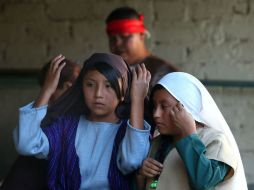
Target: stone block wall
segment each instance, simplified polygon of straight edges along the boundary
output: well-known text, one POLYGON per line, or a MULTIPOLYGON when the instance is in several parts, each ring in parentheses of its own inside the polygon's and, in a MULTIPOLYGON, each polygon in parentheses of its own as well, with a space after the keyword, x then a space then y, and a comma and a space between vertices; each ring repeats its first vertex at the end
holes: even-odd
MULTIPOLYGON (((147 42, 150 50, 161 57, 170 61, 185 71, 195 75, 200 79, 241 80, 254 81, 254 56, 253 52, 254 46, 254 1, 250 0, 71 0, 0 0, 0 70, 7 69, 37 69, 54 56, 60 53, 73 60, 82 63, 92 52, 109 52, 105 30, 105 18, 112 9, 120 6, 129 5, 143 12, 145 16, 145 23, 152 36, 147 42)), ((254 158, 254 129, 254 88, 244 88, 208 87, 232 129, 241 151, 248 183, 254 183, 254 172, 253 168, 254 158)), ((35 97, 38 92, 37 84, 31 85, 18 80, 14 85, 5 81, 5 85, 0 80, 0 118, 0 178, 4 177, 9 169, 16 155, 12 141, 11 132, 17 123, 17 108, 35 97)))

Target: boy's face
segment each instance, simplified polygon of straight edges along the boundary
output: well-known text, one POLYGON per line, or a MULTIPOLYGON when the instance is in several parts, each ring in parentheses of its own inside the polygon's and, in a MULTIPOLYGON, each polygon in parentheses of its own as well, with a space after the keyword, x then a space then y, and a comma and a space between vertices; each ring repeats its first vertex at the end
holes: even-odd
POLYGON ((106 78, 104 78, 106 77, 96 70, 91 70, 86 73, 83 80, 83 91, 85 102, 90 112, 88 118, 93 121, 115 122, 118 120, 118 119, 115 113, 115 110, 119 102, 119 101, 114 90, 109 82, 106 78))
POLYGON ((174 106, 176 106, 178 102, 169 92, 164 89, 159 89, 154 92, 153 99, 152 98, 154 108, 153 109, 153 118, 157 128, 161 134, 166 135, 177 135, 181 133, 180 129, 178 127, 174 126, 172 119, 170 115, 170 112, 174 106))
POLYGON ((139 56, 141 49, 143 52, 144 44, 144 34, 138 33, 133 33, 131 34, 127 33, 124 33, 115 35, 110 35, 108 36, 109 40, 109 43, 110 51, 115 54, 120 55, 129 65, 136 64, 137 64, 137 60, 139 59, 140 55, 139 56))

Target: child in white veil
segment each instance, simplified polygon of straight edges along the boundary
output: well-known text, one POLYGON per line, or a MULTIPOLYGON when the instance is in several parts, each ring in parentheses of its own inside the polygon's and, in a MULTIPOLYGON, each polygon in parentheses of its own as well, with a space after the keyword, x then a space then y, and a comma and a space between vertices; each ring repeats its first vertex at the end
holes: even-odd
POLYGON ((231 190, 243 190, 247 189, 247 185, 242 162, 237 144, 228 125, 212 97, 200 81, 191 75, 183 72, 175 72, 167 75, 162 78, 153 89, 151 95, 154 122, 160 133, 153 141, 149 157, 144 162, 138 173, 146 177, 146 189, 165 189, 169 190, 174 189, 206 189, 231 190), (169 119, 162 114, 169 113, 169 119), (179 128, 174 131, 173 128, 179 128))

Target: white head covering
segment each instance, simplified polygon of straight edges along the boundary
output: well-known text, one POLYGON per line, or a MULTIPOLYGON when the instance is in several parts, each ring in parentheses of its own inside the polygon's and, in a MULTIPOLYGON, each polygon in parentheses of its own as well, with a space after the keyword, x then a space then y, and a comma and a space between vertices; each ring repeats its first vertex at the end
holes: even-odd
POLYGON ((238 164, 233 177, 225 181, 220 189, 231 190, 248 190, 242 162, 237 144, 229 127, 220 111, 217 106, 215 102, 207 90, 204 86, 198 79, 191 75, 186 73, 180 72, 174 72, 166 75, 157 83, 162 85, 167 91, 179 101, 183 104, 187 111, 192 115, 195 120, 204 124, 219 131, 223 132, 228 139, 231 145, 238 160, 238 164))

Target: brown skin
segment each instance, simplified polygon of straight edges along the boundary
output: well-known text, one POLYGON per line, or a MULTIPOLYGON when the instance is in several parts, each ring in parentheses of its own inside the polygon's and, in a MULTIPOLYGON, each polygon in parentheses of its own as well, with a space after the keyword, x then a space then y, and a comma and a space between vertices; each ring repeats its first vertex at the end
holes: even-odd
POLYGON ((149 71, 146 68, 144 64, 141 64, 136 67, 132 72, 132 76, 131 95, 131 109, 130 122, 133 127, 140 129, 144 129, 144 117, 143 119, 144 113, 144 99, 146 96, 148 92, 150 79, 151 79, 151 75, 149 71))
POLYGON ((133 33, 131 34, 127 33, 123 33, 121 34, 114 35, 110 35, 108 36, 109 42, 109 47, 111 52, 118 55, 122 56, 125 61, 130 65, 134 65, 141 62, 142 60, 150 54, 145 45, 145 34, 143 33, 133 33))
POLYGON ((175 142, 193 133, 196 133, 196 126, 195 121, 191 115, 184 108, 182 104, 178 101, 169 93, 165 90, 164 89, 160 89, 155 92, 153 98, 154 105, 153 116, 156 126, 161 134, 173 136, 173 138, 174 142, 175 142))
POLYGON ((49 102, 48 103, 49 105, 53 102, 57 100, 62 94, 72 86, 72 83, 69 81, 67 81, 63 83, 63 87, 61 88, 57 88, 50 98, 49 102))
POLYGON ((90 121, 103 121, 110 122, 114 123, 118 121, 118 119, 115 113, 115 109, 120 101, 117 97, 117 96, 114 90, 111 86, 110 84, 103 74, 102 74, 96 70, 91 70, 86 73, 86 74, 83 80, 83 92, 85 100, 85 102, 87 106, 90 111, 90 113, 88 117, 90 121))
MULTIPOLYGON (((118 122, 118 119, 115 113, 115 109, 117 105, 123 98, 118 99, 115 92, 110 86, 109 83, 104 76, 97 71, 89 71, 84 78, 83 83, 83 93, 86 94, 85 101, 92 114, 87 117, 94 121, 101 121, 118 122)), ((146 96, 149 88, 149 84, 151 77, 150 72, 146 69, 144 63, 136 67, 132 72, 131 97, 131 109, 130 122, 133 128, 144 129, 144 123, 143 119, 144 111, 144 99, 146 96)), ((54 97, 54 93, 57 93, 57 87, 59 80, 61 71, 65 64, 60 64, 66 57, 60 55, 55 58, 52 61, 43 86, 34 104, 34 107, 39 107, 48 104, 52 97, 54 97)), ((119 86, 122 88, 121 80, 119 80, 119 86)), ((61 92, 58 94, 62 94, 61 92)))
POLYGON ((65 58, 64 56, 60 55, 56 56, 51 62, 51 64, 49 70, 48 70, 46 78, 42 88, 41 89, 39 94, 33 106, 36 108, 41 106, 46 105, 49 103, 50 99, 54 94, 57 88, 57 87, 59 80, 61 71, 65 65, 65 63, 60 64, 65 58))
MULTIPOLYGON (((196 128, 203 127, 201 124, 195 122, 191 114, 188 113, 181 103, 172 96, 169 92, 164 89, 160 89, 155 91, 152 100, 154 105, 153 116, 156 126, 161 134, 165 135, 169 135, 173 137, 173 142, 175 143, 183 138, 196 132, 196 128)), ((160 174, 163 168, 163 164, 150 157, 143 161, 142 166, 138 171, 141 175, 137 178, 138 180, 139 189, 144 189, 144 183, 145 177, 152 178, 160 174)))
MULTIPOLYGON (((94 121, 102 121, 117 122, 118 119, 115 113, 116 106, 117 106, 120 100, 117 97, 115 92, 112 88, 107 80, 102 74, 97 71, 89 71, 84 78, 83 85, 83 93, 86 93, 85 101, 91 113, 88 118, 94 121)), ((144 105, 144 99, 148 91, 150 81, 151 77, 150 72, 146 69, 144 64, 142 64, 132 71, 133 78, 131 86, 131 109, 130 122, 134 128, 143 129, 144 127, 143 119, 144 111, 143 109, 144 105)), ((35 102, 34 107, 39 107, 47 104, 52 96, 56 90, 60 75, 60 73, 63 68, 65 64, 60 64, 66 57, 60 55, 55 58, 52 61, 43 86, 35 102)), ((118 81, 121 83, 121 80, 118 81)), ((122 87, 122 84, 119 85, 122 87)))
MULTIPOLYGON (((115 113, 115 110, 120 101, 117 97, 115 92, 106 78, 102 74, 95 70, 90 70, 92 71, 88 71, 83 81, 83 93, 86 94, 85 99, 86 104, 90 112, 89 119, 93 121, 103 121, 112 122, 114 123, 119 121, 115 113)), ((149 83, 151 77, 150 72, 146 70, 146 69, 143 63, 142 65, 137 67, 133 72, 133 78, 131 88, 131 110, 130 121, 131 125, 135 128, 142 129, 144 128, 143 118, 144 110, 143 111, 144 103, 144 99, 148 91, 149 83)), ((121 80, 118 81, 121 83, 121 80)), ((122 87, 122 84, 119 85, 122 87)))
POLYGON ((65 65, 66 65, 64 61, 61 65, 61 62, 66 58, 62 55, 57 56, 51 60, 50 66, 48 70, 45 78, 43 82, 43 85, 41 89, 40 93, 35 102, 34 107, 39 107, 43 105, 49 104, 49 105, 58 99, 67 90, 71 87, 75 80, 78 76, 81 70, 81 69, 78 65, 74 66, 72 66, 72 72, 68 79, 59 87, 59 84, 60 74, 65 65))

